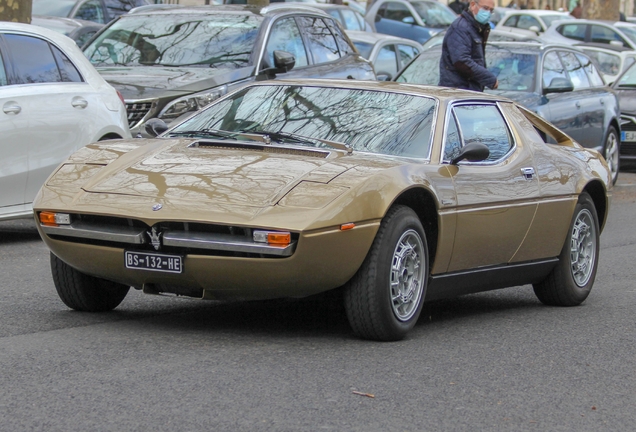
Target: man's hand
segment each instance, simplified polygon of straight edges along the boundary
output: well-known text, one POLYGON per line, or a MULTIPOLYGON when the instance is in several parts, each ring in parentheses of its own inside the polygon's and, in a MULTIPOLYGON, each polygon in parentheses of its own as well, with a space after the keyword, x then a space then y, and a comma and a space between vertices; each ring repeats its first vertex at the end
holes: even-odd
POLYGON ((492 88, 493 90, 498 88, 499 82, 497 79, 493 87, 492 88))

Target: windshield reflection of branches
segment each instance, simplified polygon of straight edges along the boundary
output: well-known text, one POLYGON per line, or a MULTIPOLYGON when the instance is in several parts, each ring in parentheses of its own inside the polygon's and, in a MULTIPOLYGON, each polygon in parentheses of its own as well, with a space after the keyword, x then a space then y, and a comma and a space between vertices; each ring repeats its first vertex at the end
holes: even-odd
POLYGON ((350 144, 354 150, 413 157, 428 157, 431 140, 431 125, 433 121, 436 103, 433 99, 393 93, 363 90, 311 87, 281 86, 257 86, 204 112, 183 124, 178 129, 190 130, 197 129, 253 130, 278 131, 350 144))
POLYGON ((218 15, 204 19, 179 16, 162 16, 136 17, 132 19, 122 19, 105 32, 85 50, 86 56, 96 64, 190 66, 221 67, 242 67, 248 65, 260 23, 259 19, 251 16, 233 15, 218 15))

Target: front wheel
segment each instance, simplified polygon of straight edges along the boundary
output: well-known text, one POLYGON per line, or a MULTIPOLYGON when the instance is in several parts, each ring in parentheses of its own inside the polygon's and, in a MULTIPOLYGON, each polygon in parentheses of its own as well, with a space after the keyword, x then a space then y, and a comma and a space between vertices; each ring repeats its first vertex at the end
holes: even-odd
POLYGON ((598 263, 600 230, 596 210, 591 197, 585 192, 580 195, 562 252, 559 257, 559 262, 547 278, 540 283, 534 285, 534 291, 539 300, 546 305, 561 306, 575 306, 580 304, 588 297, 594 282, 598 263))
POLYGON ((93 312, 109 311, 115 308, 123 301, 131 287, 84 274, 73 268, 51 253, 50 260, 53 280, 60 299, 70 308, 78 311, 93 312))
POLYGON ((363 338, 384 341, 401 340, 416 323, 421 311, 426 291, 428 275, 428 252, 425 232, 419 219, 413 210, 404 206, 397 206, 390 209, 384 218, 369 252, 361 267, 345 288, 345 306, 348 319, 355 334, 363 338))
POLYGON ((619 173, 620 165, 620 141, 616 130, 610 126, 608 132, 605 142, 603 153, 609 168, 612 184, 616 184, 619 173))

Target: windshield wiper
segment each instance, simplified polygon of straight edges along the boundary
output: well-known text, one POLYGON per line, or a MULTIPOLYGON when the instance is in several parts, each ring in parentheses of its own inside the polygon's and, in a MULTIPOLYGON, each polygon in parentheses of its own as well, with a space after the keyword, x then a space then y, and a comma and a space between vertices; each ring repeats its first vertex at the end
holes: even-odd
POLYGON ((353 148, 347 144, 313 137, 308 137, 292 133, 279 131, 254 130, 250 128, 249 132, 256 134, 262 134, 264 141, 269 144, 270 138, 276 141, 285 140, 290 140, 298 143, 317 142, 330 147, 345 151, 349 154, 352 154, 353 148))
POLYGON ((239 138, 248 139, 254 141, 265 142, 263 143, 270 144, 263 135, 256 133, 236 132, 213 129, 202 129, 200 130, 174 131, 167 134, 169 136, 206 137, 230 138, 233 139, 239 138))

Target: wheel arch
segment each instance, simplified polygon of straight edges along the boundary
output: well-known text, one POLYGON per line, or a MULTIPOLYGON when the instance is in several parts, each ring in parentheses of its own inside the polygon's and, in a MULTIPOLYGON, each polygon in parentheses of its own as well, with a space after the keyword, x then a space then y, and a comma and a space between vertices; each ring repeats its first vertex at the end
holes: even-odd
POLYGON ((606 198, 606 192, 605 188, 600 180, 594 180, 586 185, 583 191, 588 193, 592 199, 594 203, 596 209, 600 227, 602 232, 606 220, 608 205, 606 198))
POLYGON ((437 206, 434 196, 429 190, 419 187, 415 187, 404 191, 395 199, 391 206, 402 205, 409 207, 414 211, 420 220, 425 231, 429 253, 429 265, 432 269, 436 254, 439 229, 439 222, 437 206))
POLYGON ((122 139, 122 135, 121 137, 119 134, 111 132, 106 134, 101 137, 100 137, 98 141, 102 141, 116 139, 122 139))

